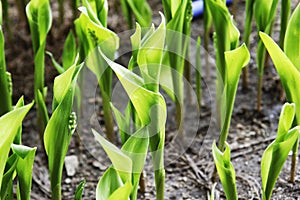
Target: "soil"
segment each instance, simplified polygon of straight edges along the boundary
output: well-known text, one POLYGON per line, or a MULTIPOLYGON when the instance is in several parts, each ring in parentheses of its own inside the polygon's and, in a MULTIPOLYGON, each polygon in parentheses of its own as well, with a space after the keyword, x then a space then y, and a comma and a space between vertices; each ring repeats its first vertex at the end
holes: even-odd
MULTIPOLYGON (((228 141, 232 151, 231 159, 236 171, 239 199, 260 199, 261 193, 260 163, 263 152, 276 136, 277 124, 281 107, 284 103, 281 93, 281 85, 275 69, 270 61, 265 69, 262 102, 262 110, 259 114, 256 110, 257 78, 257 69, 255 61, 255 56, 257 40, 257 35, 254 22, 251 37, 251 43, 250 47, 251 59, 249 66, 249 85, 247 89, 243 89, 240 82, 237 92, 228 141)), ((209 48, 211 74, 210 78, 205 74, 207 66, 202 58, 202 86, 203 92, 200 119, 191 102, 187 99, 185 103, 187 113, 185 131, 185 139, 178 144, 179 135, 175 128, 174 117, 174 106, 166 96, 169 114, 168 115, 166 134, 165 162, 166 176, 165 199, 207 199, 213 184, 211 177, 214 169, 214 165, 211 153, 211 146, 214 140, 218 139, 219 130, 217 129, 213 114, 214 103, 213 99, 215 78, 214 49, 211 40, 209 48)), ((27 23, 18 16, 15 1, 9 0, 9 8, 12 32, 12 40, 8 41, 8 34, 4 28, 6 38, 5 55, 6 53, 7 70, 12 74, 13 84, 13 100, 14 104, 23 94, 27 104, 33 100, 33 85, 34 61, 30 35, 27 23)), ((78 156, 79 166, 74 176, 67 176, 66 171, 63 172, 63 199, 74 199, 74 195, 77 185, 83 180, 87 181, 83 194, 83 199, 95 199, 95 192, 98 181, 110 163, 102 148, 95 141, 89 130, 84 133, 78 133, 72 138, 68 154, 78 156)), ((31 199, 50 199, 51 195, 46 156, 42 147, 36 128, 36 110, 32 109, 23 122, 23 141, 25 145, 38 147, 33 170, 33 181, 31 199)), ((51 1, 53 12, 53 26, 49 35, 46 49, 54 54, 55 59, 61 59, 63 43, 69 30, 73 27, 73 18, 70 7, 65 2, 65 17, 62 26, 58 21, 58 3, 51 1)), ((272 199, 299 199, 300 193, 300 172, 298 166, 295 183, 288 183, 289 178, 291 157, 290 155, 276 183, 272 199)), ((109 0, 109 8, 108 27, 122 36, 128 28, 125 21, 118 0, 109 0)), ((144 173, 146 181, 146 193, 138 193, 139 199, 155 199, 155 190, 150 155, 146 163, 144 173)), ((48 87, 47 105, 50 114, 51 110, 53 79, 58 75, 49 58, 45 58, 45 83, 48 87)), ((203 18, 197 18, 192 21, 192 39, 196 40, 199 35, 203 38, 203 18)), ((243 33, 245 1, 238 1, 236 19, 238 29, 243 33)), ((158 11, 162 11, 161 0, 149 1, 154 14, 153 19, 154 23, 158 24, 160 20, 158 11)), ((216 187, 216 199, 226 199, 219 180, 216 187)), ((278 42, 279 34, 279 12, 278 10, 273 36, 278 42)), ((129 55, 123 55, 121 49, 118 54, 122 56, 117 61, 126 66, 129 55)), ((195 55, 195 48, 191 48, 191 62, 193 66, 195 55)), ((92 103, 101 103, 101 98, 97 98, 92 103)), ((204 58, 205 53, 203 48, 200 56, 204 58)), ((100 112, 99 117, 100 123, 103 123, 100 112)), ((122 49, 131 48, 125 44, 122 49)), ((296 1, 293 1, 293 8, 295 8, 296 1)))

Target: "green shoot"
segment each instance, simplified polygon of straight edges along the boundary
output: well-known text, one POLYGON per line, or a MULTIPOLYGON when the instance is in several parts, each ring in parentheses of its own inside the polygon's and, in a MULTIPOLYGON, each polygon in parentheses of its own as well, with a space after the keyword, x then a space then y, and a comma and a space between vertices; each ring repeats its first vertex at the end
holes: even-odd
MULTIPOLYGON (((250 35, 252 31, 252 24, 253 12, 253 8, 255 0, 246 0, 246 14, 244 30, 243 40, 248 48, 249 48, 249 41, 250 35)), ((243 70, 243 88, 247 88, 248 86, 248 67, 246 66, 243 70)))
POLYGON ((48 156, 48 162, 50 174, 50 178, 52 195, 53 200, 61 200, 61 185, 62 173, 64 161, 68 148, 71 138, 75 130, 76 126, 76 117, 75 113, 71 113, 77 77, 82 65, 74 65, 62 74, 55 78, 53 92, 54 94, 52 106, 52 115, 46 127, 44 135, 44 143, 46 152, 48 156))
POLYGON ((166 41, 168 53, 166 54, 167 58, 167 62, 166 65, 170 66, 172 82, 173 97, 170 97, 175 101, 176 113, 175 118, 178 129, 181 125, 183 115, 184 117, 184 110, 182 106, 184 101, 183 82, 183 76, 185 65, 185 59, 187 59, 188 53, 189 44, 190 40, 189 39, 191 26, 192 14, 192 9, 191 0, 174 1, 168 0, 163 0, 163 7, 166 18, 168 34, 166 34, 166 41), (177 40, 179 42, 173 42, 177 40))
POLYGON ((287 0, 285 1, 281 1, 281 14, 280 32, 280 36, 279 45, 283 50, 285 37, 287 26, 291 12, 291 0, 287 0))
POLYGON ((236 180, 234 167, 230 161, 230 148, 228 144, 226 142, 225 150, 224 152, 217 147, 215 142, 214 141, 212 148, 213 155, 215 164, 226 196, 226 199, 231 200, 237 200, 238 198, 236 188, 236 180))
POLYGON ((4 36, 2 30, 2 4, 0 0, 0 91, 1 95, 0 100, 0 116, 8 112, 12 109, 12 96, 11 92, 9 88, 10 84, 12 84, 10 79, 8 76, 6 69, 5 55, 4 46, 4 36))
POLYGON ((298 4, 291 17, 287 26, 286 34, 284 42, 284 52, 285 52, 287 56, 297 69, 300 73, 300 29, 299 31, 300 22, 299 17, 300 19, 300 5, 298 4))
POLYGON ((13 143, 12 148, 13 152, 18 155, 18 160, 16 168, 17 173, 18 177, 18 184, 17 193, 18 199, 26 200, 30 200, 31 187, 32 183, 32 171, 34 160, 36 149, 36 147, 32 148, 20 145, 14 145, 13 143))
POLYGON ((126 20, 128 24, 130 29, 133 28, 132 17, 133 14, 134 16, 136 21, 143 27, 148 27, 151 25, 152 17, 152 11, 149 5, 146 0, 120 0, 121 7, 126 20))
POLYGON ((250 54, 245 44, 242 45, 242 46, 234 50, 225 52, 226 72, 225 77, 225 83, 224 90, 222 98, 221 117, 222 126, 220 138, 219 143, 219 148, 221 151, 225 149, 225 144, 229 131, 230 123, 234 104, 237 88, 241 71, 244 66, 246 66, 250 59, 250 54))
POLYGON ((20 127, 25 116, 33 105, 33 103, 27 105, 20 108, 18 108, 9 112, 1 117, 0 118, 0 138, 1 136, 0 150, 1 154, 0 155, 0 189, 1 187, 2 179, 6 161, 7 160, 11 144, 12 144, 14 139, 18 132, 19 128, 20 127))
POLYGON ((78 59, 77 55, 76 42, 76 40, 73 31, 71 30, 68 35, 64 44, 64 46, 62 56, 62 65, 59 64, 54 58, 52 53, 47 51, 47 52, 45 53, 49 55, 54 66, 59 73, 60 74, 61 74, 75 63, 77 63, 78 59))
POLYGON ((34 94, 36 103, 37 111, 37 118, 38 130, 40 134, 41 138, 45 128, 49 119, 45 103, 46 93, 47 90, 44 85, 44 58, 46 42, 47 33, 49 32, 52 22, 52 18, 50 4, 49 0, 31 0, 26 7, 26 13, 28 20, 32 38, 32 43, 34 55, 34 62, 35 66, 34 75, 34 94))
POLYGON ((290 104, 286 103, 283 107, 281 113, 278 126, 278 130, 277 135, 275 141, 271 143, 265 151, 262 157, 261 166, 262 188, 262 200, 270 200, 274 186, 285 161, 286 161, 289 153, 297 142, 300 134, 300 128, 299 126, 290 130, 294 119, 295 113, 295 104, 290 104))
MULTIPOLYGON (((206 52, 208 52, 209 39, 209 36, 212 24, 212 20, 211 11, 210 11, 208 6, 206 2, 209 0, 204 0, 204 12, 203 16, 204 24, 204 47, 206 51, 206 52)), ((210 78, 210 73, 209 58, 208 53, 207 53, 206 53, 205 57, 206 71, 206 76, 209 80, 210 78)))
POLYGON ((82 194, 84 187, 86 183, 86 181, 84 180, 81 182, 80 183, 76 189, 75 193, 75 197, 74 200, 82 200, 82 194))
MULTIPOLYGON (((287 28, 284 45, 286 54, 281 50, 271 38, 264 33, 260 33, 261 38, 263 41, 274 63, 279 75, 285 91, 287 100, 296 104, 296 117, 295 122, 298 126, 300 123, 300 110, 298 105, 300 105, 300 99, 298 94, 299 92, 300 84, 298 80, 300 80, 300 68, 299 64, 300 56, 296 53, 299 52, 299 45, 293 45, 299 43, 300 39, 297 33, 298 31, 300 10, 300 6, 298 5, 291 17, 287 28)), ((293 148, 293 153, 291 171, 291 175, 290 180, 294 181, 296 166, 298 147, 298 141, 293 148)))
MULTIPOLYGON (((270 35, 272 33, 272 29, 274 20, 276 14, 276 10, 278 2, 278 0, 261 0, 259 1, 255 1, 254 4, 254 16, 257 26, 257 30, 259 31, 257 32, 262 31, 270 35)), ((264 69, 266 58, 266 51, 264 46, 261 40, 259 38, 256 54, 256 59, 258 70, 258 85, 257 92, 258 90, 257 99, 257 111, 261 112, 261 107, 262 85, 263 85, 262 81, 264 69)))
MULTIPOLYGON (((87 3, 86 1, 87 7, 81 7, 80 9, 82 13, 79 18, 75 22, 76 32, 79 38, 79 43, 80 61, 83 61, 89 54, 93 52, 98 45, 110 59, 114 58, 115 53, 119 46, 119 39, 116 34, 105 27, 106 24, 102 24, 101 20, 97 18, 92 6, 87 3)), ((93 63, 86 63, 89 69, 96 74, 101 92, 104 117, 106 133, 110 141, 115 141, 115 135, 113 127, 113 119, 110 107, 111 94, 112 90, 112 70, 108 67, 102 69, 106 69, 102 71, 93 63)), ((97 60, 97 64, 107 66, 107 63, 99 63, 97 60)), ((104 14, 108 12, 103 10, 104 14)), ((107 16, 105 16, 105 22, 107 16)))
POLYGON ((222 124, 221 119, 221 103, 222 95, 224 88, 224 84, 226 73, 226 64, 225 59, 224 52, 237 48, 239 42, 239 38, 240 34, 236 27, 235 27, 233 19, 228 10, 226 6, 224 1, 220 0, 208 0, 207 2, 209 9, 215 12, 211 12, 213 20, 215 30, 214 37, 214 43, 216 51, 217 78, 216 85, 216 115, 217 127, 221 128, 222 124))

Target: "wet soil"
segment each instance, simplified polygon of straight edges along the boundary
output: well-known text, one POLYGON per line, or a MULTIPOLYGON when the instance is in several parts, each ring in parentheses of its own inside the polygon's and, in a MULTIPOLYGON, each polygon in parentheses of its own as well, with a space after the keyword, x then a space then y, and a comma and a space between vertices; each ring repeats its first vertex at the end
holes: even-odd
MULTIPOLYGON (((219 131, 216 127, 214 116, 214 92, 215 76, 214 51, 211 39, 208 53, 211 57, 209 67, 202 58, 202 85, 203 93, 200 117, 198 112, 195 112, 195 104, 188 99, 185 101, 186 113, 185 139, 181 140, 175 127, 174 106, 166 96, 168 108, 168 118, 166 132, 165 164, 166 174, 165 199, 207 199, 213 184, 211 177, 214 167, 211 151, 212 142, 218 139, 219 131), (205 75, 206 67, 211 68, 210 76, 205 75)), ((285 103, 281 96, 281 85, 275 69, 270 61, 265 69, 262 102, 262 110, 259 114, 256 110, 257 80, 257 68, 255 62, 255 56, 257 40, 257 36, 254 22, 251 37, 251 43, 250 47, 251 59, 249 66, 249 84, 247 89, 243 89, 240 83, 238 88, 228 141, 232 152, 232 162, 236 170, 238 193, 240 199, 260 199, 261 194, 260 163, 263 152, 276 136, 277 123, 281 107, 285 103)), ((19 17, 14 1, 9 1, 10 5, 9 13, 13 32, 12 41, 8 42, 8 34, 4 28, 6 39, 5 51, 8 71, 12 74, 13 84, 13 100, 14 104, 23 94, 27 104, 33 100, 33 80, 34 66, 33 52, 31 46, 31 40, 27 23, 19 17)), ((83 194, 83 199, 95 199, 95 191, 99 179, 110 163, 102 148, 95 142, 90 130, 85 130, 81 133, 77 132, 72 139, 67 156, 76 155, 79 161, 79 166, 74 176, 67 176, 66 171, 63 172, 63 199, 74 199, 75 189, 82 179, 87 181, 83 194)), ((47 167, 47 159, 40 142, 36 127, 36 112, 33 108, 23 122, 23 141, 25 145, 38 147, 33 170, 33 187, 30 199, 50 199, 51 196, 49 178, 47 167)), ((53 26, 47 41, 47 50, 53 53, 56 59, 61 60, 63 43, 69 30, 73 27, 73 18, 69 5, 65 5, 65 18, 62 26, 58 22, 58 3, 52 1, 53 17, 53 26)), ((299 199, 300 193, 300 172, 298 166, 295 183, 288 183, 289 177, 291 157, 289 157, 283 168, 276 185, 272 199, 299 199)), ((110 8, 108 20, 108 27, 123 37, 128 28, 117 0, 110 0, 109 4, 110 8)), ((155 190, 150 156, 148 156, 144 171, 146 182, 146 193, 139 192, 139 199, 155 199, 155 190)), ((45 73, 45 83, 48 87, 47 105, 50 114, 51 110, 53 79, 58 75, 49 58, 46 56, 45 73)), ((203 37, 203 18, 197 18, 192 21, 192 45, 199 36, 203 37)), ((243 32, 245 2, 239 0, 236 16, 237 26, 242 36, 243 32)), ((154 15, 153 20, 156 25, 160 20, 158 12, 163 10, 160 0, 155 0, 150 3, 154 15)), ((221 185, 218 181, 216 188, 216 199, 225 199, 221 185)), ((278 13, 273 36, 278 42, 279 34, 279 13, 278 13)), ((119 63, 127 65, 128 55, 120 54, 119 63)), ((193 45, 191 51, 191 62, 194 67, 195 49, 193 45)), ((101 103, 101 98, 97 98, 88 102, 92 104, 101 103)), ((120 45, 122 49, 130 48, 124 39, 124 46, 120 45)), ((202 48, 201 56, 203 59, 206 54, 202 48)), ((98 120, 103 123, 100 111, 98 120)))

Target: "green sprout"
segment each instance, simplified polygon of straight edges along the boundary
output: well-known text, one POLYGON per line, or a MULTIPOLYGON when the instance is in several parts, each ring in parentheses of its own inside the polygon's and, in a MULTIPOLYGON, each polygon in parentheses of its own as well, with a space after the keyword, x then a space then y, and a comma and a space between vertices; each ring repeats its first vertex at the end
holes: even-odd
POLYGON ((76 114, 72 112, 72 108, 75 89, 77 77, 82 65, 74 65, 71 67, 62 74, 55 78, 53 91, 54 95, 52 105, 52 115, 46 127, 44 135, 44 143, 46 152, 48 156, 48 165, 50 173, 50 179, 52 195, 53 200, 61 200, 61 185, 62 173, 64 161, 68 148, 71 138, 75 130, 76 126, 76 114))
MULTIPOLYGON (((259 0, 255 1, 253 6, 254 12, 254 16, 257 26, 257 30, 259 31, 257 32, 262 31, 270 35, 272 32, 273 25, 275 16, 276 16, 276 10, 278 2, 278 0, 259 0)), ((257 111, 261 112, 261 101, 263 80, 263 76, 264 68, 266 60, 266 50, 261 40, 259 38, 256 54, 256 59, 258 71, 258 85, 257 92, 258 90, 257 97, 257 111)))
POLYGON ((283 107, 281 113, 279 121, 277 134, 276 138, 267 148, 264 153, 262 157, 261 166, 262 190, 262 200, 270 200, 274 186, 281 170, 290 152, 295 144, 298 140, 300 133, 300 126, 290 129, 292 125, 294 119, 295 113, 295 104, 286 103, 283 107))
MULTIPOLYGON (((249 49, 250 42, 249 44, 250 35, 252 31, 252 27, 253 9, 255 0, 246 0, 246 13, 245 22, 244 31, 243 40, 249 49)), ((248 86, 248 67, 246 66, 243 70, 243 88, 247 88, 248 86)))
POLYGON ((280 36, 279 45, 282 49, 284 46, 284 41, 287 27, 291 12, 291 0, 287 0, 285 1, 281 1, 281 5, 280 22, 280 36))
POLYGON ((225 55, 226 70, 224 86, 224 91, 222 96, 221 117, 222 126, 220 138, 219 142, 219 146, 218 146, 221 151, 225 148, 225 144, 229 131, 230 124, 236 93, 240 75, 243 67, 246 66, 250 59, 250 54, 245 44, 236 49, 235 50, 227 51, 223 54, 225 55))
POLYGON ((171 67, 170 68, 171 77, 169 73, 166 78, 171 78, 172 86, 172 92, 171 99, 175 102, 176 112, 175 118, 178 129, 180 127, 182 120, 182 116, 184 116, 184 110, 182 106, 184 100, 183 75, 185 67, 189 67, 185 62, 188 57, 190 39, 189 39, 191 28, 192 13, 192 9, 191 0, 174 1, 168 0, 163 0, 163 5, 164 13, 166 18, 168 34, 166 34, 166 43, 168 52, 165 56, 164 60, 166 60, 166 65, 171 67))
POLYGON ((213 155, 215 164, 226 196, 226 199, 231 200, 237 200, 238 198, 236 187, 236 180, 234 167, 230 161, 230 148, 228 144, 226 142, 225 150, 224 152, 222 151, 217 147, 215 142, 214 141, 212 148, 213 155))
POLYGON ((49 119, 45 103, 45 99, 47 94, 47 89, 44 84, 44 58, 46 42, 47 33, 49 32, 52 22, 52 18, 50 4, 49 0, 31 0, 26 7, 26 13, 28 20, 32 38, 32 43, 34 55, 34 63, 35 67, 34 74, 34 94, 37 110, 37 118, 38 130, 42 139, 42 133, 43 133, 49 119))
POLYGON ((50 56, 52 63, 60 75, 75 63, 77 63, 78 59, 76 45, 76 40, 73 32, 72 30, 69 32, 64 44, 62 56, 62 65, 61 65, 56 61, 51 52, 47 51, 46 54, 48 54, 50 56))
MULTIPOLYGON (((207 53, 208 52, 209 38, 210 33, 212 24, 212 19, 211 12, 207 3, 205 3, 209 0, 204 0, 204 11, 203 15, 204 25, 204 48, 207 53)), ((209 80, 210 78, 210 70, 209 61, 209 57, 208 53, 205 54, 206 73, 206 76, 209 80)))
POLYGON ((149 5, 146 0, 120 0, 121 7, 126 20, 129 26, 129 28, 133 28, 132 16, 133 14, 135 18, 138 23, 143 27, 148 27, 151 25, 152 17, 152 11, 149 5))
POLYGON ((31 148, 26 146, 13 144, 11 147, 14 153, 14 154, 18 155, 18 159, 16 167, 16 170, 18 178, 18 184, 17 193, 18 199, 30 200, 31 187, 32 183, 32 170, 36 151, 37 147, 31 148))
MULTIPOLYGON (((92 6, 85 0, 86 7, 81 7, 80 9, 82 13, 79 18, 75 22, 76 32, 79 39, 79 51, 80 57, 79 61, 81 62, 92 53, 98 45, 110 59, 114 59, 115 53, 119 46, 119 39, 117 35, 106 27, 107 10, 103 9, 102 8, 101 12, 105 13, 105 20, 101 19, 102 20, 98 19, 92 6)), ((99 67, 94 64, 87 64, 90 70, 97 75, 99 85, 102 98, 102 104, 104 115, 106 133, 110 141, 115 142, 115 135, 113 127, 113 118, 110 106, 111 97, 112 89, 112 70, 108 67, 106 62, 97 64, 101 65, 105 65, 100 68, 105 69, 103 75, 99 76, 100 72, 99 71, 99 67)), ((103 14, 100 15, 103 16, 103 14)))
POLYGON ((109 60, 100 52, 104 59, 105 59, 116 74, 121 82, 130 99, 141 122, 141 128, 128 138, 124 144, 123 143, 122 151, 115 149, 118 149, 94 131, 95 138, 100 142, 112 161, 114 167, 108 169, 101 179, 97 188, 98 191, 106 190, 106 193, 96 192, 100 195, 98 199, 108 199, 113 192, 119 188, 131 184, 133 192, 131 191, 131 187, 127 186, 132 199, 136 199, 137 190, 140 177, 144 164, 147 152, 149 146, 152 153, 153 163, 155 170, 155 178, 157 193, 157 199, 164 199, 164 175, 163 158, 164 136, 164 126, 166 119, 166 105, 164 99, 158 92, 154 92, 145 88, 145 83, 143 79, 132 72, 109 60), (104 188, 112 188, 108 191, 104 188), (111 174, 110 176, 106 175, 107 173, 111 174), (115 180, 114 183, 110 181, 115 180))
POLYGON ((12 109, 12 93, 10 87, 11 83, 12 84, 10 76, 7 72, 6 69, 5 55, 4 46, 5 41, 4 40, 4 36, 2 30, 2 4, 0 0, 0 94, 1 92, 0 101, 0 116, 8 112, 12 109))
POLYGON ((216 53, 217 78, 216 85, 216 115, 217 125, 219 128, 222 126, 221 115, 221 103, 222 95, 224 88, 224 84, 226 73, 226 65, 224 52, 237 48, 239 42, 239 38, 240 34, 235 25, 233 19, 228 10, 224 1, 220 0, 208 0, 206 2, 210 10, 215 12, 211 12, 214 26, 215 30, 214 37, 214 42, 216 53))
POLYGON ((17 135, 19 128, 20 127, 25 116, 31 108, 33 105, 33 103, 17 108, 7 113, 0 117, 0 125, 1 129, 0 134, 1 139, 0 148, 1 153, 0 156, 0 189, 2 185, 2 183, 3 175, 5 167, 6 162, 9 154, 10 148, 16 135, 17 135))
MULTIPOLYGON (((300 7, 299 4, 292 15, 287 27, 284 45, 285 54, 272 39, 264 33, 260 32, 260 36, 270 55, 274 63, 279 75, 284 88, 287 100, 296 104, 296 112, 295 125, 300 125, 300 108, 299 110, 300 100, 299 96, 300 84, 299 82, 300 78, 300 54, 298 53, 300 50, 299 45, 294 45, 300 43, 299 31, 298 29, 299 25, 300 7)), ((291 175, 290 179, 293 183, 295 177, 298 147, 298 140, 293 147, 293 151, 291 171, 291 175)))

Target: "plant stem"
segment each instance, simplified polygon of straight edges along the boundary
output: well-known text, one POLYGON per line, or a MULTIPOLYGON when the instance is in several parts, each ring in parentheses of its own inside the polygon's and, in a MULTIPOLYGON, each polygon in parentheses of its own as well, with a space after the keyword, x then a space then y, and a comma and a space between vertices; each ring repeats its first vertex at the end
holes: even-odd
POLYGON ((284 1, 282 0, 281 3, 281 13, 280 34, 279 46, 280 46, 282 50, 284 47, 284 40, 287 26, 291 10, 291 1, 289 0, 284 1))
POLYGON ((243 89, 247 89, 248 87, 248 66, 245 66, 243 70, 242 79, 242 85, 243 89))
POLYGON ((3 33, 1 29, 1 23, 0 25, 0 89, 1 95, 0 112, 0 116, 8 112, 12 109, 12 102, 10 93, 9 88, 8 75, 6 72, 6 66, 4 50, 4 37, 3 33))
POLYGON ((102 92, 102 102, 104 118, 106 132, 107 138, 108 138, 110 142, 115 143, 116 140, 113 127, 113 118, 112 113, 110 107, 110 97, 104 92, 102 92))
POLYGON ((146 191, 146 181, 144 176, 144 172, 143 170, 140 176, 140 179, 139 184, 141 193, 143 193, 143 195, 146 191))
POLYGON ((294 143, 293 149, 292 160, 291 167, 290 182, 294 182, 295 180, 296 170, 297 162, 298 148, 299 144, 299 140, 298 138, 295 144, 294 143))
POLYGON ((59 24, 62 25, 63 24, 64 16, 64 1, 62 0, 58 0, 59 8, 59 24))
POLYGON ((155 171, 155 176, 156 192, 157 192, 156 196, 156 200, 164 200, 164 196, 165 182, 165 170, 163 169, 159 169, 155 171))
POLYGON ((258 90, 257 97, 257 111, 260 112, 261 110, 261 104, 262 88, 263 76, 264 75, 260 74, 258 76, 258 83, 257 92, 258 90))

